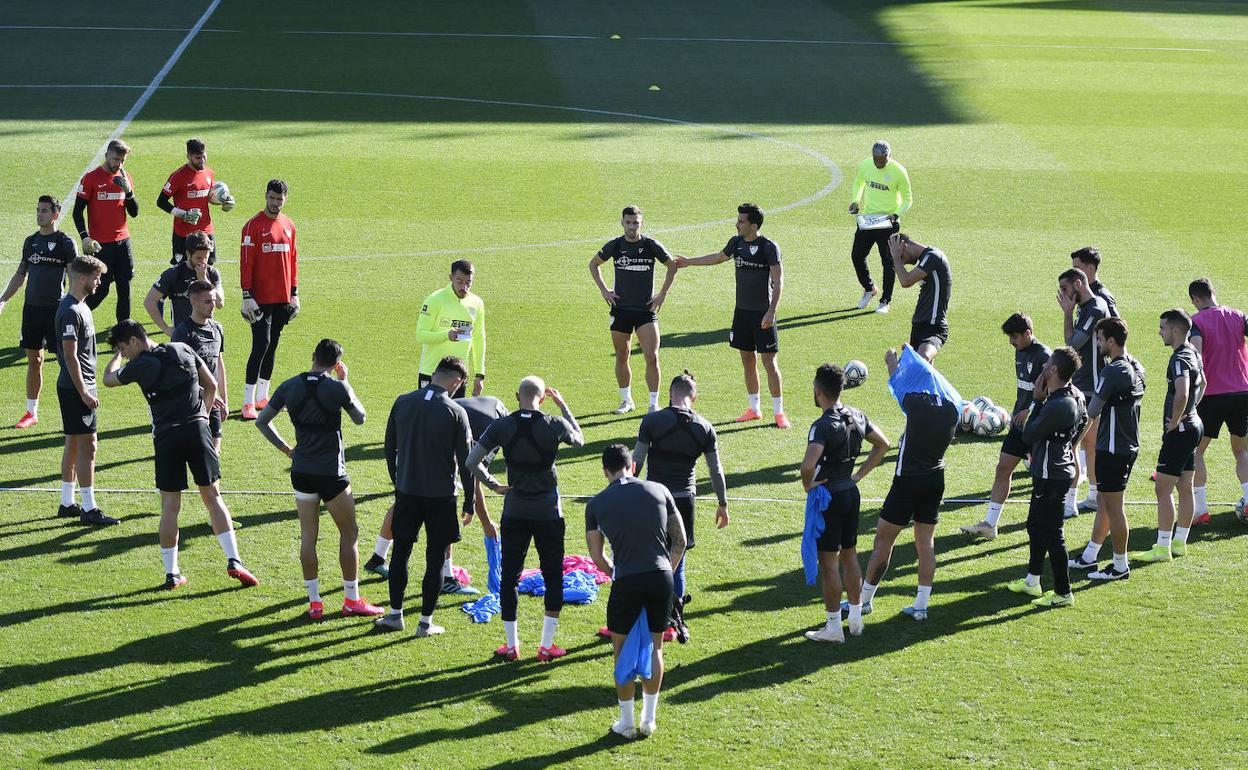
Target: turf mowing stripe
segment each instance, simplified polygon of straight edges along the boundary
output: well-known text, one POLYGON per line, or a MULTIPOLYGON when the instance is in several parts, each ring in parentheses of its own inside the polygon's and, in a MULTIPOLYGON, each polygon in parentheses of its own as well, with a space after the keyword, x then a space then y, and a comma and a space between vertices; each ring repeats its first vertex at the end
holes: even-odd
MULTIPOLYGON (((734 497, 730 496, 725 499, 730 502, 804 504, 806 499, 753 497, 734 497)), ((220 494, 225 495, 283 496, 293 496, 293 490, 276 491, 272 490, 233 490, 221 489, 220 494)), ((22 487, 0 487, 0 493, 60 493, 60 488, 22 487)), ((95 493, 124 494, 153 494, 158 491, 154 489, 119 488, 108 488, 94 487, 95 493)), ((942 505, 965 504, 985 504, 991 501, 987 498, 948 498, 942 500, 942 505)), ((594 498, 595 494, 559 494, 560 499, 585 500, 594 498)), ((1123 500, 1124 505, 1156 505, 1156 501, 1139 501, 1123 500)), ((885 498, 860 498, 863 503, 883 503, 885 498)), ((1208 501, 1209 506, 1232 506, 1236 503, 1208 501)), ((715 501, 714 497, 704 496, 696 499, 703 501, 715 501)))
MULTIPOLYGON (((170 71, 219 5, 222 0, 212 0, 210 5, 190 29, 123 118, 117 127, 104 142, 93 159, 85 168, 80 177, 89 172, 100 163, 110 142, 119 138, 150 99, 170 71)), ((74 185, 61 200, 72 200, 77 184, 76 180, 74 185)))

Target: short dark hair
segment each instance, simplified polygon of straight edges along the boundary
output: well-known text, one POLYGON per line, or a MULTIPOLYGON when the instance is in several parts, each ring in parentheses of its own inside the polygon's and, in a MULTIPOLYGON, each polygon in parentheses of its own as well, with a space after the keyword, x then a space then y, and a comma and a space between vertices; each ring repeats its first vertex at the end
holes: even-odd
POLYGON ((1180 308, 1173 308, 1160 313, 1160 320, 1170 325, 1179 327, 1186 333, 1190 332, 1192 324, 1189 314, 1184 310, 1180 308))
POLYGON ((186 236, 184 250, 186 256, 201 250, 206 250, 211 251, 212 245, 211 237, 205 231, 194 231, 186 236))
POLYGON ((186 150, 188 154, 196 154, 205 152, 206 146, 203 140, 198 138, 191 138, 186 141, 186 150))
POLYGON ((1125 346, 1128 336, 1128 328, 1125 320, 1118 317, 1106 317, 1097 322, 1095 329, 1101 333, 1105 338, 1113 340, 1120 346, 1125 346))
POLYGON ((839 398, 844 386, 844 372, 841 367, 833 363, 824 363, 817 367, 815 375, 815 385, 827 396, 834 399, 839 398))
POLYGON ((146 331, 142 324, 132 319, 126 319, 118 322, 111 328, 109 338, 109 344, 114 347, 121 343, 129 341, 133 339, 142 339, 147 337, 146 331))
POLYGON ((62 205, 59 200, 59 199, 54 196, 45 194, 40 196, 37 200, 37 203, 45 203, 50 205, 54 211, 59 212, 62 210, 62 205))
POLYGON ((1189 284, 1188 291, 1189 297, 1194 299, 1211 300, 1214 295, 1214 288, 1210 280, 1205 277, 1201 277, 1194 280, 1189 284))
POLYGON ((453 274, 458 272, 465 275, 474 275, 475 267, 471 261, 462 259, 454 261, 451 265, 451 273, 453 274))
POLYGON ((633 462, 632 452, 626 445, 618 443, 610 445, 604 449, 602 456, 603 469, 610 473, 616 473, 632 466, 633 462))
POLYGON ((120 139, 112 139, 108 144, 106 148, 106 152, 113 152, 120 153, 127 156, 131 151, 130 147, 127 143, 120 139))
POLYGON ((343 350, 341 344, 335 340, 328 338, 324 338, 315 347, 313 357, 316 364, 323 366, 330 367, 336 365, 342 357, 343 350))
POLYGON ((641 217, 643 214, 641 208, 635 205, 628 205, 623 208, 621 217, 632 215, 641 217))
POLYGON ((213 291, 215 287, 209 282, 205 280, 194 280, 188 287, 188 294, 193 295, 200 294, 204 292, 209 292, 213 291))
POLYGON ((266 190, 266 194, 269 192, 274 192, 284 196, 288 195, 288 191, 289 189, 287 183, 281 179, 272 179, 267 183, 266 190))
POLYGON ((747 221, 761 228, 764 222, 765 216, 761 208, 756 204, 747 202, 741 204, 737 207, 738 213, 747 215, 747 221))
POLYGON ((1086 286, 1090 284, 1087 275, 1083 270, 1076 268, 1071 268, 1059 274, 1059 282, 1064 281, 1071 282, 1078 281, 1082 283, 1086 286))
POLYGON ((1008 335, 1021 334, 1032 331, 1033 327, 1030 317, 1023 313, 1019 312, 1015 312, 1004 321, 1001 327, 1002 332, 1008 335))
POLYGON ((676 376, 671 382, 669 391, 692 397, 696 392, 697 387, 695 377, 686 369, 681 374, 676 376))
POLYGON ((107 273, 107 267, 105 263, 94 256, 82 254, 76 257, 70 264, 69 268, 71 272, 86 275, 91 275, 97 273, 107 273))
POLYGON ((1069 382, 1082 363, 1082 359, 1076 350, 1068 346, 1058 348, 1052 352, 1050 360, 1054 365, 1060 378, 1064 383, 1069 382))
POLYGON ((1085 246, 1071 253, 1072 260, 1076 260, 1085 264, 1093 265, 1099 267, 1101 263, 1101 257, 1098 249, 1094 246, 1085 246))
POLYGON ((462 359, 455 356, 446 356, 440 360, 433 374, 453 374, 457 375, 462 379, 467 379, 468 373, 467 368, 462 359))

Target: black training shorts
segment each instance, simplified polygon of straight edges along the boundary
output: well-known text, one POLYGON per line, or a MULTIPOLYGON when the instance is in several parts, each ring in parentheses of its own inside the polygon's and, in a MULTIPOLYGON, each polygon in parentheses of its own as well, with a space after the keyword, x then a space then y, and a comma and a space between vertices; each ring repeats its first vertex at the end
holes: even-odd
POLYGON ((23 306, 21 328, 20 347, 25 350, 34 350, 45 349, 52 352, 57 351, 57 339, 55 319, 58 307, 54 305, 48 306, 27 304, 23 306))
POLYGON ((187 467, 198 487, 209 486, 221 478, 219 458, 213 444, 206 420, 196 420, 189 423, 164 429, 154 435, 155 480, 157 489, 164 491, 182 491, 187 489, 187 467))
POLYGON ((455 496, 432 498, 396 492, 392 527, 395 540, 417 541, 421 527, 425 528, 427 538, 433 543, 448 545, 461 540, 460 525, 455 496))
POLYGON ((1101 451, 1097 451, 1095 455, 1095 473, 1098 484, 1098 492, 1117 493, 1125 491, 1137 454, 1117 454, 1101 451))
POLYGON ((609 329, 613 332, 619 332, 627 334, 631 334, 637 329, 648 324, 657 323, 657 314, 650 310, 641 311, 624 309, 617 306, 612 308, 610 312, 611 321, 609 329))
POLYGON ((843 549, 852 549, 856 547, 859 522, 860 504, 860 494, 856 485, 832 493, 828 506, 823 513, 825 527, 817 542, 817 550, 823 552, 837 552, 843 549))
POLYGON ((1001 453, 1020 458, 1026 458, 1030 453, 1030 448, 1022 441, 1022 430, 1014 427, 1011 420, 1011 426, 1001 446, 1001 453))
POLYGON ((1248 435, 1248 392, 1227 394, 1205 395, 1197 406, 1197 413, 1204 426, 1204 437, 1215 439, 1219 437, 1221 428, 1224 422, 1230 435, 1241 437, 1248 435))
POLYGON ((767 329, 761 329, 761 322, 767 311, 756 311, 737 308, 734 312, 732 327, 729 334, 729 342, 731 347, 739 350, 752 351, 763 353, 773 353, 778 352, 778 343, 777 330, 775 325, 767 329))
POLYGON ((350 488, 350 478, 345 474, 338 476, 333 475, 304 473, 291 470, 290 476, 293 489, 298 493, 309 495, 317 495, 321 501, 328 503, 350 488))
POLYGON ((607 627, 612 633, 626 635, 631 631, 644 607, 646 613, 649 630, 651 634, 663 633, 668 627, 674 597, 673 574, 666 570, 655 570, 649 572, 627 575, 613 581, 607 605, 607 627))
POLYGON ((915 475, 898 475, 893 477, 893 481, 879 515, 884 520, 901 527, 907 526, 913 517, 915 523, 936 525, 945 485, 944 468, 930 473, 915 475))
POLYGON ((80 435, 97 433, 97 411, 89 408, 83 401, 75 389, 65 389, 58 387, 56 391, 63 423, 63 434, 68 435, 80 435))
POLYGON ((695 547, 694 524, 695 498, 690 496, 673 498, 683 523, 686 537, 686 551, 695 547))
MULTIPOLYGON (((1179 478, 1184 471, 1195 471, 1195 453, 1203 433, 1200 425, 1183 422, 1177 430, 1164 432, 1156 467, 1156 473, 1179 478)), ((1100 468, 1098 464, 1097 471, 1098 481, 1100 477, 1100 468)))
POLYGON ((928 323, 912 323, 909 345, 916 350, 924 343, 930 344, 939 349, 948 341, 948 328, 928 323))

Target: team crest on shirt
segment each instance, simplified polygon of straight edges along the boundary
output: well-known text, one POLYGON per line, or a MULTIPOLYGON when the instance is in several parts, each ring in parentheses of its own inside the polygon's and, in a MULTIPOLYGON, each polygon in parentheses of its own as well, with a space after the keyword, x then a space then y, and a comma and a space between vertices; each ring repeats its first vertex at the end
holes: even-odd
POLYGON ((759 248, 757 244, 753 245, 750 245, 748 249, 752 256, 757 254, 759 248))
POLYGON ((1026 367, 1028 374, 1030 374, 1032 370, 1033 366, 1033 362, 1027 362, 1026 367))

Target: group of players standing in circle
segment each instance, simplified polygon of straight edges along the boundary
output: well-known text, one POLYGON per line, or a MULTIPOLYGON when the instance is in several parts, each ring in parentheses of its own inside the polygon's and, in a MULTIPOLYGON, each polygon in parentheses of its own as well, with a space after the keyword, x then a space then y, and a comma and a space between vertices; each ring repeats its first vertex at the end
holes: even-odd
MULTIPOLYGON (((402 630, 409 557, 423 527, 426 554, 418 637, 444 633, 432 618, 439 594, 476 592, 457 580, 450 550, 474 515, 500 546, 503 643, 495 652, 506 661, 521 657, 516 588, 530 544, 535 545, 547 591, 538 660, 550 661, 566 654, 554 641, 561 607, 565 528, 555 467, 559 445, 583 446, 582 431, 561 393, 533 375, 518 383, 515 412, 485 394, 485 304, 471 289, 476 269, 464 259, 452 264, 449 284, 425 298, 415 332, 421 352, 418 389, 397 398, 388 419, 383 450, 396 495, 365 569, 389 579, 389 611, 360 597, 356 515, 341 432, 342 413, 362 425, 367 413, 349 383, 341 344, 324 338, 313 351, 310 368, 268 391, 281 331, 299 312, 295 226, 282 212, 289 188, 276 178, 267 184, 265 207, 243 226, 240 247, 241 312, 253 330, 241 414, 290 459, 310 617, 322 617, 316 546, 322 502, 338 529, 346 615, 375 616, 378 630, 402 630), (491 520, 482 486, 504 496, 500 522, 491 520), (297 438, 291 447, 272 420, 287 410, 297 438), (489 473, 490 461, 501 452, 508 471, 505 485, 489 473), (562 414, 541 412, 547 398, 562 414)), ((27 409, 17 428, 37 424, 43 349, 58 353, 57 392, 65 436, 60 514, 98 525, 117 524, 95 503, 94 482, 97 418, 94 310, 115 285, 117 322, 108 336, 114 352, 100 378, 107 387, 138 383, 152 411, 156 485, 161 494, 160 548, 169 590, 186 583, 178 564, 178 515, 189 468, 227 559, 227 574, 248 586, 259 582, 243 563, 220 489, 220 440, 228 409, 223 327, 212 316, 225 304, 208 202, 228 211, 235 203, 207 166, 203 141, 187 141, 187 164, 171 174, 156 203, 173 217, 173 258, 142 303, 169 343, 157 343, 129 313, 129 285, 134 269, 126 218, 139 215, 124 142, 110 142, 103 165, 82 177, 73 214, 84 252, 56 228, 61 204, 50 196, 39 197, 36 232, 24 243, 22 261, 0 299, 0 309, 27 282, 21 343, 28 356, 27 409)), ((777 428, 786 428, 776 318, 785 282, 779 246, 759 233, 765 212, 750 202, 738 207, 737 234, 719 251, 693 258, 676 255, 642 232, 643 212, 633 205, 622 210, 623 235, 606 243, 588 264, 591 276, 609 307, 621 414, 634 410, 629 359, 634 334, 644 353, 648 406, 633 447, 615 443, 602 454, 607 487, 586 506, 586 545, 599 568, 614 575, 605 631, 618 654, 644 608, 655 651, 639 726, 632 721, 633 682, 618 683, 621 735, 648 734, 654 729, 665 639, 687 640, 685 551, 694 546, 695 465, 704 459, 717 501, 716 525, 728 525, 728 498, 715 429, 694 410, 698 383, 687 371, 670 381, 668 407, 661 408, 658 315, 679 269, 734 262, 737 298, 728 340, 742 362, 748 404, 738 423, 762 419, 758 357, 762 359, 777 428), (599 267, 614 263, 615 283, 608 288, 599 267), (661 289, 653 291, 658 264, 668 267, 661 289)), ((1094 581, 1129 578, 1123 493, 1138 452, 1144 370, 1126 351, 1128 329, 1097 275, 1100 253, 1084 247, 1057 281, 1066 345, 1052 351, 1036 339, 1028 316, 1016 312, 1001 325, 1016 353, 1017 396, 985 520, 962 530, 992 540, 1018 463, 1028 457, 1033 483, 1027 523, 1031 549, 1026 575, 1007 586, 1046 607, 1072 604, 1069 568, 1087 569, 1094 581), (1098 511, 1091 542, 1076 559, 1067 559, 1062 521, 1087 508, 1098 511), (1095 562, 1106 536, 1113 540, 1113 561, 1103 569, 1095 562), (1045 557, 1052 565, 1053 591, 1039 587, 1045 557), (1076 489, 1086 470, 1089 498, 1076 506, 1076 489)), ((891 443, 865 414, 842 402, 845 372, 829 363, 816 369, 812 392, 823 413, 810 429, 801 471, 827 619, 808 639, 843 643, 846 612, 851 636, 861 633, 899 532, 913 521, 919 563, 916 599, 903 613, 925 621, 936 567, 934 531, 944 492, 944 456, 957 428, 960 405, 929 389, 895 393, 908 419, 865 573, 855 555, 860 505, 857 483, 880 464, 891 443), (855 468, 864 442, 872 448, 855 468)), ((1158 543, 1135 559, 1160 562, 1185 553, 1189 528, 1206 519, 1204 450, 1226 423, 1244 492, 1248 498, 1248 324, 1243 314, 1217 304, 1210 282, 1199 278, 1188 287, 1196 316, 1175 308, 1161 314, 1159 336, 1171 349, 1162 451, 1157 464, 1158 543)), ((867 305, 877 293, 865 261, 872 245, 880 249, 886 284, 876 312, 888 313, 895 279, 904 288, 920 284, 908 344, 929 368, 948 339, 952 269, 946 255, 901 233, 899 219, 912 202, 908 176, 882 141, 856 175, 849 212, 857 217, 852 257, 867 305)), ((903 363, 892 349, 884 356, 891 376, 903 363)))

